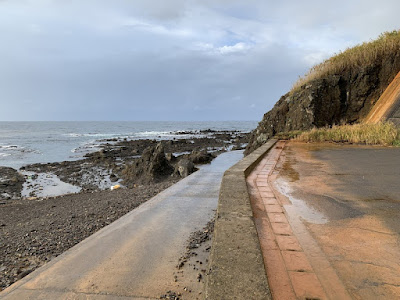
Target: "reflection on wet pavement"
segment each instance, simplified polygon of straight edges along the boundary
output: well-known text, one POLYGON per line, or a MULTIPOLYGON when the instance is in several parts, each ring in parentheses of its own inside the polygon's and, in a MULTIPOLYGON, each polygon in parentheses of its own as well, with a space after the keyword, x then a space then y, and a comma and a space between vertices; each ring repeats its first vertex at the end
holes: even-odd
POLYGON ((281 179, 277 181, 276 188, 281 194, 287 197, 295 208, 297 213, 304 219, 308 222, 318 224, 323 224, 328 221, 327 216, 307 202, 300 198, 296 198, 293 194, 294 194, 292 189, 288 183, 281 179))
MULTIPOLYGON (((354 299, 398 299, 400 295, 400 250, 399 245, 400 223, 398 216, 400 209, 400 185, 398 184, 400 176, 400 148, 393 148, 324 144, 288 143, 285 148, 272 175, 274 189, 280 196, 290 220, 293 229, 305 251, 308 255, 320 249, 347 288, 354 299), (309 245, 316 242, 314 249, 309 245)), ((319 266, 316 259, 310 259, 311 263, 316 273, 323 272, 323 267, 319 266)))

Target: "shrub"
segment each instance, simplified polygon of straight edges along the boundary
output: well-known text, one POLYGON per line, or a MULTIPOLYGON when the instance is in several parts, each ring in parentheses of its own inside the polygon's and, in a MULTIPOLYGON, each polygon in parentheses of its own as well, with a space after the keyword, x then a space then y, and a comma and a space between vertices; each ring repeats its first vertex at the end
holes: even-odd
POLYGON ((315 128, 309 131, 305 132, 294 138, 294 140, 306 142, 326 142, 324 141, 350 143, 372 145, 387 145, 400 146, 400 130, 392 122, 384 122, 386 123, 368 124, 342 125, 338 126, 333 126, 330 128, 315 128))

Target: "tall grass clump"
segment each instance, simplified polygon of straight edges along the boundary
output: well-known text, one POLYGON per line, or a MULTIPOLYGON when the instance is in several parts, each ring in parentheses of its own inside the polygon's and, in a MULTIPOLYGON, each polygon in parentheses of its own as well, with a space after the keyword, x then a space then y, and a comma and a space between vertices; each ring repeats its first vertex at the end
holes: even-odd
POLYGON ((377 39, 370 42, 366 42, 351 48, 349 48, 344 51, 339 53, 319 64, 313 67, 293 85, 292 91, 296 90, 305 84, 315 79, 321 78, 328 75, 339 74, 347 70, 370 65, 373 65, 384 58, 395 54, 400 51, 400 30, 393 30, 395 31, 382 33, 377 39))
POLYGON ((400 130, 392 122, 384 122, 386 123, 368 124, 342 125, 338 126, 333 126, 330 128, 315 128, 309 131, 304 132, 295 138, 294 140, 305 142, 333 142, 348 143, 372 145, 400 146, 400 130))

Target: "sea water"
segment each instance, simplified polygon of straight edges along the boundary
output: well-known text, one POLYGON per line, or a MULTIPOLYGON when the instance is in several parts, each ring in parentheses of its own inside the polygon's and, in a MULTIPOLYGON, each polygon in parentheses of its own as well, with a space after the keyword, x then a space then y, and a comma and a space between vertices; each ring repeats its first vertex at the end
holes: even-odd
POLYGON ((35 163, 46 163, 81 159, 85 154, 98 150, 100 145, 110 139, 154 139, 158 140, 188 137, 175 134, 180 131, 221 130, 235 130, 243 132, 249 132, 257 126, 257 121, 190 122, 158 122, 0 122, 0 166, 6 166, 18 169, 24 165, 35 163))

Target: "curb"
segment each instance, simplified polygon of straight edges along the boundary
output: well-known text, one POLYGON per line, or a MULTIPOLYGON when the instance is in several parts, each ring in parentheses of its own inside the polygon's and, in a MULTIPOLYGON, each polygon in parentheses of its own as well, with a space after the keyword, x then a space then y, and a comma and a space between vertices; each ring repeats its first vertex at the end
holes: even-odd
POLYGON ((254 151, 225 172, 222 180, 212 245, 209 262, 209 273, 206 280, 205 291, 205 299, 255 299, 271 299, 270 293, 259 240, 254 222, 246 180, 246 176, 252 171, 275 144, 278 140, 269 140, 268 142, 254 151))

